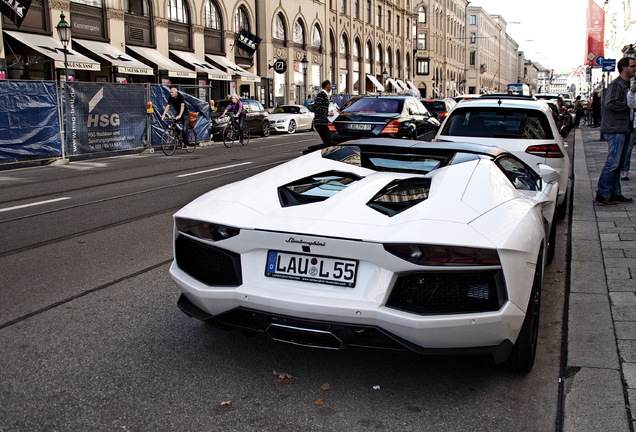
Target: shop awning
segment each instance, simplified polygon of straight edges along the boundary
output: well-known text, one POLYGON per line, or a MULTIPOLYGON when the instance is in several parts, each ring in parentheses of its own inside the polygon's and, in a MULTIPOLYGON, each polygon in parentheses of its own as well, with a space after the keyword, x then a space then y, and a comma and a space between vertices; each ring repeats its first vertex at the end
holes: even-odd
POLYGON ((181 51, 177 50, 170 50, 170 52, 178 57, 182 60, 193 66, 198 70, 207 73, 209 79, 218 80, 231 81, 232 78, 231 75, 219 69, 202 59, 196 55, 190 52, 181 51))
POLYGON ((401 86, 403 90, 408 90, 408 87, 405 82, 399 79, 397 79, 396 82, 401 86))
POLYGON ((189 78, 196 79, 196 72, 188 69, 171 60, 155 49, 133 46, 127 46, 127 48, 145 58, 159 67, 159 68, 167 71, 169 77, 189 78))
POLYGON ((389 83, 394 87, 394 91, 397 92, 399 92, 403 90, 399 84, 392 78, 388 78, 387 81, 389 83))
MULTIPOLYGON (((65 69, 64 56, 64 48, 62 44, 54 38, 47 36, 18 32, 4 30, 4 33, 8 35, 45 56, 54 60, 55 68, 61 69, 65 69)), ((67 65, 69 69, 88 70, 92 70, 101 71, 101 64, 76 52, 69 48, 67 51, 67 65)))
POLYGON ((128 54, 107 43, 77 39, 73 39, 73 41, 117 67, 117 72, 121 74, 150 75, 154 75, 154 71, 152 67, 150 67, 128 55, 128 54))
POLYGON ((367 79, 368 79, 373 83, 377 90, 381 92, 385 91, 385 87, 379 82, 375 76, 371 75, 366 75, 367 79))
POLYGON ((417 87, 416 87, 412 81, 408 80, 406 82, 407 84, 412 90, 419 91, 417 87))
POLYGON ((205 55, 209 60, 217 64, 223 68, 229 73, 233 75, 239 75, 241 80, 245 81, 254 82, 260 82, 262 78, 244 69, 237 65, 233 62, 225 57, 217 55, 205 55))

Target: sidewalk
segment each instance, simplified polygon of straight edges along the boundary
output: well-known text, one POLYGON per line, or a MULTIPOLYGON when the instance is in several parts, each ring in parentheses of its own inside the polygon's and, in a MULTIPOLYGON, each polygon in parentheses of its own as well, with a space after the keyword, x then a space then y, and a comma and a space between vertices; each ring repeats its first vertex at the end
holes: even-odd
MULTIPOLYGON (((600 129, 583 126, 571 133, 567 141, 574 144, 574 187, 572 221, 572 248, 567 340, 567 371, 564 384, 563 430, 567 432, 607 431, 628 432, 634 430, 634 419, 628 406, 636 402, 636 276, 636 246, 636 203, 604 206, 594 204, 596 184, 607 154, 607 143, 600 140, 600 129)), ((632 164, 633 174, 630 180, 621 182, 624 196, 636 198, 636 164, 632 164)))

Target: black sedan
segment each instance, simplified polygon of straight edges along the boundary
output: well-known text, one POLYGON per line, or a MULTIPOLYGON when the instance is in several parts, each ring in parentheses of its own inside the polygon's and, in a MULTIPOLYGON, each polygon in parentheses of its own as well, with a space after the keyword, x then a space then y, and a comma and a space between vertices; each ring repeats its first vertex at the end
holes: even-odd
POLYGON ((401 138, 431 141, 440 127, 440 122, 433 116, 429 112, 417 98, 410 96, 358 96, 350 100, 343 105, 337 118, 333 121, 332 130, 332 136, 335 142, 341 142, 353 139, 372 137, 401 138))
MULTIPOLYGON (((249 129, 252 136, 257 135, 265 137, 269 136, 270 132, 270 126, 269 115, 260 102, 250 99, 242 99, 241 101, 246 112, 245 128, 249 129)), ((222 100, 216 102, 215 109, 211 114, 211 134, 214 139, 221 139, 223 130, 225 129, 228 123, 221 117, 230 100, 222 100)))

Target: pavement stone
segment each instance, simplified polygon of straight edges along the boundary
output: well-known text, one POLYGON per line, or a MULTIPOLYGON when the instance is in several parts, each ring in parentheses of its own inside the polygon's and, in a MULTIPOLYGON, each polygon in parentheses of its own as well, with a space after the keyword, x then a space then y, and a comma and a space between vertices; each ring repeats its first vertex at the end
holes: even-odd
MULTIPOLYGON (((608 431, 627 432, 635 430, 636 420, 631 414, 630 405, 636 402, 636 278, 636 204, 624 204, 608 207, 594 203, 596 184, 607 155, 607 144, 600 140, 599 130, 583 127, 574 130, 574 187, 572 213, 571 281, 568 310, 567 365, 568 376, 563 378, 564 386, 563 417, 562 430, 568 432, 585 432, 608 431)), ((624 196, 636 196, 629 181, 622 185, 624 196)), ((633 183, 636 190, 636 174, 633 183)))

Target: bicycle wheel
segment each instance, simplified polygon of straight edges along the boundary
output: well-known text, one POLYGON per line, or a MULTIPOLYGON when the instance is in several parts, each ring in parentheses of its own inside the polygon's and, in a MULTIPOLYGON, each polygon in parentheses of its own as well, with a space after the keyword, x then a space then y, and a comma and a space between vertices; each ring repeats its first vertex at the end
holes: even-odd
POLYGON ((233 125, 228 125, 224 131, 223 134, 223 141, 224 145, 228 148, 232 147, 238 135, 236 130, 233 125))
POLYGON ((244 146, 248 144, 250 140, 250 134, 249 129, 246 128, 244 132, 244 136, 243 140, 242 145, 245 145, 244 146))
POLYGON ((195 150, 197 142, 197 140, 196 142, 197 136, 195 132, 191 127, 188 131, 188 140, 190 144, 190 145, 186 146, 185 149, 187 153, 191 153, 195 150))
POLYGON ((164 154, 168 156, 172 155, 176 151, 177 141, 172 130, 169 129, 164 131, 161 138, 161 148, 164 154))

